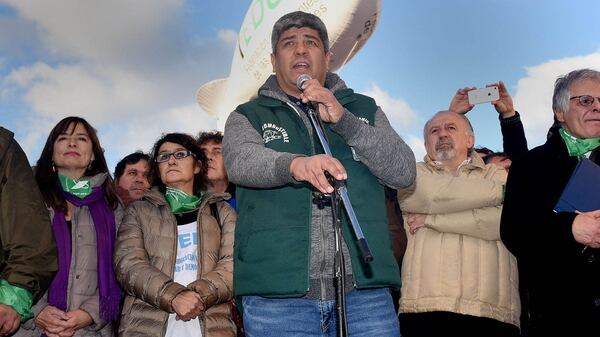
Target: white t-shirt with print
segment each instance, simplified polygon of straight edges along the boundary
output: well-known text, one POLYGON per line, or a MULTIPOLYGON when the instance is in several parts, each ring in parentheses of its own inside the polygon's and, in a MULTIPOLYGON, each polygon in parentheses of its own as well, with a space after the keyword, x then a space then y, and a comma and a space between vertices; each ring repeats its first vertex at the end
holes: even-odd
MULTIPOLYGON (((177 226, 178 231, 177 244, 177 253, 174 271, 174 281, 185 286, 197 280, 199 264, 198 259, 198 244, 197 221, 188 224, 177 226)), ((165 337, 202 337, 202 331, 198 318, 185 322, 180 320, 176 320, 176 313, 169 315, 165 337)))

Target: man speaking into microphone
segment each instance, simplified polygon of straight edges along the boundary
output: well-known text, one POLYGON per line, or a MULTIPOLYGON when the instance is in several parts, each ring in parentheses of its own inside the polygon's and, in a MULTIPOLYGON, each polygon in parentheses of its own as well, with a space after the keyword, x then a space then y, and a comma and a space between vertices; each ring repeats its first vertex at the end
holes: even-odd
POLYGON ((399 271, 392 252, 385 206, 383 184, 395 189, 410 186, 415 179, 415 159, 411 150, 392 128, 385 115, 372 98, 355 93, 335 74, 327 72, 331 55, 326 27, 317 16, 302 12, 292 12, 281 17, 273 26, 271 60, 274 72, 258 91, 258 97, 237 107, 226 122, 223 144, 223 154, 229 179, 237 185, 238 217, 235 236, 234 263, 234 284, 236 296, 242 299, 244 325, 246 336, 335 336, 336 326, 334 271, 334 233, 332 207, 326 195, 335 191, 325 173, 337 180, 345 180, 349 196, 373 256, 371 264, 360 259, 357 243, 345 213, 341 216, 343 237, 342 250, 345 263, 345 293, 348 333, 354 336, 399 336, 399 329, 389 289, 400 287, 399 271), (306 112, 316 107, 333 156, 325 155, 306 112))

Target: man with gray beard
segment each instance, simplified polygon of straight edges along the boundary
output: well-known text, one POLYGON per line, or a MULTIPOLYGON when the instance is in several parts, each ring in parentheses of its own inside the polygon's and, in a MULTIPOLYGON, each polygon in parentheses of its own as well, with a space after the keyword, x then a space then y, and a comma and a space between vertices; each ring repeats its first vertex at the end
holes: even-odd
POLYGON ((472 127, 466 116, 448 111, 442 111, 433 116, 424 126, 424 137, 427 154, 424 161, 417 164, 417 178, 412 186, 399 192, 398 198, 404 215, 408 244, 402 265, 402 284, 400 304, 401 333, 404 337, 450 335, 473 336, 518 336, 520 309, 516 260, 500 241, 499 228, 506 171, 495 165, 486 165, 478 154, 473 150, 474 136, 472 127))

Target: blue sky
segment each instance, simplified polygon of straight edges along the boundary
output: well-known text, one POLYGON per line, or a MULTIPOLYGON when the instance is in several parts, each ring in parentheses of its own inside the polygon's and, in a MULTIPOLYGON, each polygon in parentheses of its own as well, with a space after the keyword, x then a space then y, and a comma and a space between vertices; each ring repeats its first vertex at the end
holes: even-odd
MULTIPOLYGON (((211 80, 228 76, 237 34, 251 1, 233 0, 208 1, 158 0, 57 0, 53 1, 0 0, 0 125, 12 130, 34 164, 50 130, 59 119, 69 115, 79 115, 89 120, 97 129, 111 168, 124 155, 138 149, 147 151, 162 132, 181 131, 194 134, 217 127, 216 120, 201 110, 195 101, 195 93, 199 86, 211 80)), ((493 0, 413 1, 381 0, 382 13, 374 34, 363 49, 339 73, 349 86, 360 92, 372 95, 385 110, 398 133, 410 144, 420 161, 423 155, 422 126, 433 113, 446 108, 457 88, 465 86, 480 86, 500 80, 505 82, 523 119, 530 147, 541 144, 552 119, 551 104, 552 85, 557 76, 581 67, 600 69, 600 3, 596 0, 567 1, 549 0, 493 0)), ((502 146, 497 114, 489 104, 477 105, 468 115, 474 125, 477 143, 500 151, 502 146)))

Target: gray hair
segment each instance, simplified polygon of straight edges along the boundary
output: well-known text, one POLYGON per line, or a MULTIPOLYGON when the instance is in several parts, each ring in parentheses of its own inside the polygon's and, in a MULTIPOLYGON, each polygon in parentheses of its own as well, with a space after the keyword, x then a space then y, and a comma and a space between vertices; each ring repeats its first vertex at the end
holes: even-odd
POLYGON ((311 28, 317 31, 322 42, 326 53, 329 51, 329 43, 327 29, 321 19, 315 15, 300 11, 294 11, 283 16, 274 24, 271 37, 272 49, 274 55, 276 52, 276 47, 281 35, 290 28, 299 28, 306 27, 311 28))
POLYGON ((570 88, 573 83, 580 80, 589 79, 600 82, 600 72, 587 68, 572 71, 565 75, 558 78, 555 82, 552 106, 552 110, 557 111, 565 112, 568 110, 570 97, 570 88))
MULTIPOLYGON (((454 113, 457 115, 461 117, 464 121, 466 126, 467 126, 467 130, 466 131, 467 135, 473 135, 474 137, 474 131, 472 125, 466 115, 464 114, 454 113)), ((424 139, 427 139, 427 130, 428 126, 432 120, 441 114, 446 113, 453 113, 455 112, 447 111, 439 111, 434 115, 426 122, 424 126, 423 133, 424 139)))

